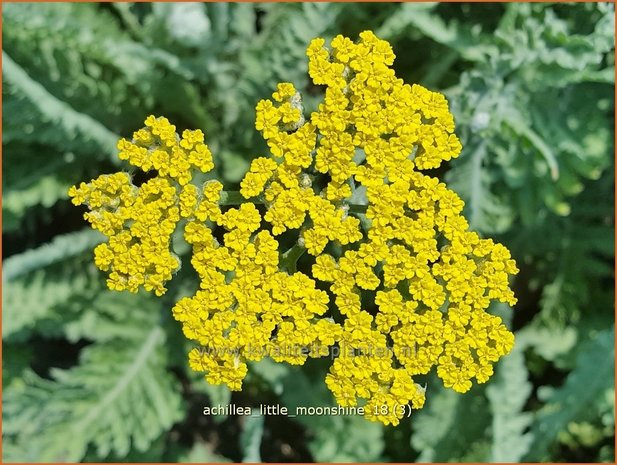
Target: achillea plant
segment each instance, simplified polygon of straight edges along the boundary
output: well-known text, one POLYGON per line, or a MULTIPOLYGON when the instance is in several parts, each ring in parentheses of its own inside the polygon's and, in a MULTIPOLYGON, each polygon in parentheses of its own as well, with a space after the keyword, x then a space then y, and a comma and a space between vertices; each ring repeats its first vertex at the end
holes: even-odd
POLYGON ((210 180, 201 186, 191 183, 194 171, 208 172, 215 166, 201 130, 183 132, 181 138, 167 118, 150 116, 132 139, 119 141, 119 157, 144 171, 158 174, 137 188, 127 173, 108 174, 69 190, 74 203, 88 205, 87 220, 110 239, 95 249, 95 264, 109 275, 109 288, 137 292, 140 287, 161 296, 181 263, 171 249, 171 236, 180 223, 192 251, 191 263, 200 276, 201 288, 193 297, 180 299, 172 312, 196 347, 188 354, 191 368, 204 373, 208 382, 239 390, 247 373, 247 362, 268 356, 277 361, 300 365, 310 357, 322 357, 337 353, 325 382, 342 407, 363 406, 366 418, 396 426, 408 407, 421 408, 424 402, 424 390, 413 378, 435 368, 446 386, 462 393, 470 389, 473 379, 482 384, 493 374, 493 364, 510 351, 515 339, 498 317, 485 312, 492 300, 516 304, 507 279, 518 271, 507 248, 470 231, 462 213, 463 201, 436 178, 423 173, 460 154, 461 147, 445 97, 420 86, 404 84, 390 67, 395 57, 389 44, 365 30, 357 43, 338 35, 327 49, 323 39, 314 39, 306 50, 313 84, 326 86, 324 102, 306 119, 300 94, 291 83, 280 83, 270 100, 262 100, 256 106, 256 126, 270 147, 270 156, 255 158, 242 181, 240 193, 225 191, 222 183, 210 180), (297 244, 288 251, 280 250, 276 237, 289 229, 297 233, 297 244), (295 271, 295 262, 304 251, 314 257, 310 274, 295 271), (224 227, 223 243, 219 243, 212 231, 224 227))

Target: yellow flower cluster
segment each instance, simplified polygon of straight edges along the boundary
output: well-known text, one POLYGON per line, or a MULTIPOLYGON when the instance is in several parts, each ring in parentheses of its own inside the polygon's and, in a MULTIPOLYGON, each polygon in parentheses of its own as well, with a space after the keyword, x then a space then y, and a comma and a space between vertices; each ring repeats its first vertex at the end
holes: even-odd
POLYGON ((413 380, 434 368, 446 386, 462 393, 470 389, 473 380, 483 384, 493 373, 493 364, 510 351, 515 339, 498 317, 486 312, 491 302, 517 303, 508 281, 518 270, 507 249, 471 231, 462 213, 464 202, 437 179, 422 172, 458 156, 461 148, 445 96, 399 80, 391 67, 395 57, 389 44, 366 30, 357 42, 337 35, 327 49, 324 39, 313 39, 307 50, 309 74, 316 85, 326 85, 324 101, 306 120, 301 96, 292 83, 280 83, 271 98, 256 104, 256 126, 266 141, 271 155, 254 158, 239 187, 244 200, 238 208, 221 207, 229 198, 220 182, 212 180, 199 187, 191 183, 193 170, 208 172, 215 166, 201 131, 184 131, 181 138, 167 119, 150 117, 130 141, 119 141, 120 158, 146 171, 156 170, 158 175, 137 188, 126 173, 106 175, 69 191, 74 203, 88 205, 87 219, 110 240, 95 249, 95 263, 109 274, 110 289, 136 291, 141 286, 160 295, 180 262, 170 250, 170 238, 180 220, 185 219, 184 237, 192 247, 192 264, 199 276, 200 288, 193 296, 181 299, 172 309, 187 338, 198 344, 189 354, 189 365, 213 383, 240 390, 249 362, 269 356, 279 362, 302 364, 309 358, 337 354, 325 381, 340 405, 347 407, 363 406, 367 419, 397 425, 407 409, 423 407, 426 390, 413 380), (281 255, 276 237, 289 230, 298 230, 297 248, 312 254, 311 277, 288 266, 288 252, 281 255))
POLYGON ((272 99, 258 103, 256 125, 269 145, 273 157, 255 159, 243 181, 241 193, 248 198, 262 195, 268 209, 264 219, 271 224, 274 235, 289 229, 304 228, 302 235, 307 252, 317 256, 313 268, 313 277, 330 283, 337 308, 345 318, 339 346, 344 355, 335 360, 326 381, 340 404, 353 407, 365 398, 368 417, 396 425, 404 412, 397 405, 423 406, 424 391, 411 380, 413 375, 428 373, 434 365, 446 385, 462 393, 471 387, 471 378, 484 383, 492 372, 492 364, 511 349, 514 339, 499 319, 485 312, 492 299, 512 304, 516 303, 507 279, 518 271, 505 248, 468 231, 468 224, 462 216, 463 201, 439 181, 418 171, 435 168, 458 155, 462 147, 454 132, 454 122, 444 96, 417 85, 407 85, 390 69, 395 57, 389 44, 366 30, 357 43, 338 35, 327 50, 324 39, 316 39, 308 46, 309 73, 315 84, 326 86, 324 101, 304 124, 302 114, 295 113, 296 127, 290 129, 290 108, 301 110, 300 99, 291 83, 280 84, 272 99), (350 197, 359 184, 366 189, 366 218, 371 222, 364 237, 355 218, 348 213, 350 197), (322 253, 331 240, 345 246, 363 240, 359 246, 346 247, 338 259, 322 253), (374 310, 362 309, 360 294, 376 290, 374 310), (327 176, 328 184, 321 192, 313 183, 310 169, 327 176), (307 211, 311 222, 305 224, 307 211))
POLYGON ((69 194, 76 205, 85 204, 92 210, 84 215, 94 228, 109 236, 109 241, 95 248, 95 263, 102 271, 110 271, 108 285, 111 290, 137 292, 140 286, 161 296, 166 290, 163 285, 180 265, 179 259, 170 251, 170 239, 181 218, 187 219, 183 236, 193 248, 192 263, 200 278, 200 289, 193 297, 180 300, 173 309, 173 316, 181 322, 185 336, 200 345, 189 353, 189 364, 194 370, 206 372, 206 379, 213 384, 227 384, 231 389, 239 390, 247 371, 246 361, 270 356, 276 361, 302 365, 309 357, 325 357, 342 332, 340 325, 328 318, 319 318, 328 310, 329 294, 316 288, 314 280, 302 273, 289 274, 279 270, 278 243, 267 230, 258 231, 263 218, 253 203, 246 203, 223 212, 220 203, 223 185, 217 180, 208 181, 200 188, 190 182, 194 167, 205 173, 213 168, 212 158, 201 131, 184 131, 181 139, 168 119, 151 117, 146 120, 146 127, 134 133, 133 141, 121 140, 118 145, 119 156, 145 171, 156 170, 158 175, 137 188, 127 173, 103 175, 92 181, 70 189, 69 194), (215 226, 225 228, 224 245, 219 245, 212 232, 215 226))
MULTIPOLYGON (((197 202, 198 188, 189 183, 193 167, 205 172, 213 168, 212 156, 204 141, 204 135, 200 130, 183 132, 182 139, 176 133, 176 128, 167 119, 150 116, 145 121, 146 126, 134 133, 132 142, 122 138, 118 143, 119 157, 146 171, 156 170, 158 175, 136 188, 127 172, 103 175, 89 183, 84 183, 70 188, 69 195, 75 205, 88 205, 90 212, 85 213, 85 219, 91 223, 92 227, 109 237, 109 241, 95 248, 95 263, 102 271, 109 271, 108 286, 111 290, 137 292, 141 286, 159 296, 166 292, 165 284, 180 266, 180 260, 170 250, 171 237, 181 217, 190 217, 197 202)), ((205 215, 208 210, 208 192, 206 188, 205 199, 199 206, 198 213, 205 215)))
MULTIPOLYGON (((327 190, 327 195, 321 196, 316 193, 312 184, 312 177, 303 171, 310 167, 314 161, 312 154, 316 149, 317 141, 317 127, 311 123, 305 123, 301 111, 301 100, 294 86, 289 83, 280 83, 273 95, 276 104, 270 100, 262 100, 257 104, 256 126, 266 140, 271 151, 273 158, 262 157, 254 159, 248 172, 241 182, 241 194, 248 199, 262 194, 268 208, 264 219, 271 224, 273 234, 278 235, 289 229, 298 229, 305 223, 306 217, 310 218, 310 226, 303 231, 302 238, 304 245, 311 254, 315 255, 323 251, 329 241, 337 241, 342 244, 354 243, 362 238, 358 219, 348 215, 344 207, 337 205, 332 201, 351 195, 351 187, 346 184, 331 182, 327 190)), ((323 150, 327 141, 322 138, 319 150, 323 150)))
POLYGON ((187 184, 192 178, 192 168, 196 168, 203 172, 209 172, 214 166, 210 150, 204 143, 204 133, 200 130, 184 130, 181 140, 176 132, 176 127, 163 117, 156 118, 151 115, 146 119, 144 128, 135 132, 132 141, 122 139, 118 144, 119 158, 145 171, 156 170, 160 176, 172 178, 181 185, 187 184))
POLYGON ((200 276, 201 288, 193 297, 183 298, 174 306, 173 315, 183 326, 184 333, 188 339, 196 341, 200 346, 189 353, 190 366, 196 371, 206 372, 206 379, 213 384, 226 383, 232 390, 239 390, 243 379, 247 372, 246 360, 257 361, 269 354, 275 361, 302 365, 308 357, 320 357, 328 354, 327 347, 333 345, 341 331, 340 326, 329 319, 317 318, 326 312, 329 299, 327 293, 315 288, 315 281, 301 273, 290 274, 279 271, 278 244, 269 231, 263 230, 255 234, 261 224, 261 217, 254 204, 244 204, 220 215, 218 223, 225 227, 224 245, 219 245, 210 228, 200 222, 190 220, 185 229, 185 238, 193 247, 192 264, 200 276))

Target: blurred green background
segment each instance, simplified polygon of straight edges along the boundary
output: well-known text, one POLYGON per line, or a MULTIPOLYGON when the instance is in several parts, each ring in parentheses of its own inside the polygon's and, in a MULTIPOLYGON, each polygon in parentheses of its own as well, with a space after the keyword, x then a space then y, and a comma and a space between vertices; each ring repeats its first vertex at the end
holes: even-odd
POLYGON ((3 461, 400 461, 614 461, 614 6, 608 3, 560 4, 328 4, 124 3, 110 4, 3 4, 3 390, 3 461), (222 177, 235 188, 252 157, 265 154, 265 145, 254 128, 254 103, 270 94, 278 81, 292 82, 303 92, 310 108, 319 99, 319 89, 308 83, 304 50, 312 37, 352 36, 368 28, 394 46, 397 76, 447 94, 465 150, 439 174, 466 200, 466 216, 474 229, 509 246, 521 269, 513 284, 520 302, 515 308, 493 307, 517 334, 515 350, 498 364, 495 377, 464 395, 444 390, 438 378, 428 380, 427 405, 397 427, 386 427, 354 417, 204 417, 203 406, 277 404, 289 407, 331 405, 333 401, 323 382, 328 363, 309 361, 303 368, 264 362, 252 366, 241 393, 211 386, 188 370, 185 357, 189 347, 170 311, 175 300, 197 286, 187 261, 164 299, 106 291, 103 274, 93 267, 91 250, 102 238, 87 228, 81 210, 70 205, 66 192, 69 185, 120 169, 115 148, 118 137, 130 135, 150 113, 167 116, 181 128, 203 128, 222 177))

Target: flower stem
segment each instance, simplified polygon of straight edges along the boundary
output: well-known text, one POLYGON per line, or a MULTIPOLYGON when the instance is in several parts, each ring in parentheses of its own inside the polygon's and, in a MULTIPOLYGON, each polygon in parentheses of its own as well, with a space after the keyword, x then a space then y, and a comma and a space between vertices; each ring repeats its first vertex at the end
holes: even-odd
POLYGON ((244 198, 239 191, 222 191, 219 203, 219 205, 225 206, 230 205, 238 205, 249 202, 254 203, 259 203, 261 202, 256 202, 252 200, 244 198))
POLYGON ((354 204, 350 204, 348 205, 349 209, 349 213, 355 213, 362 214, 366 213, 368 206, 366 205, 354 204))
POLYGON ((281 257, 280 265, 283 270, 287 270, 291 274, 296 273, 296 265, 299 258, 305 253, 306 249, 305 247, 296 244, 286 251, 281 257))

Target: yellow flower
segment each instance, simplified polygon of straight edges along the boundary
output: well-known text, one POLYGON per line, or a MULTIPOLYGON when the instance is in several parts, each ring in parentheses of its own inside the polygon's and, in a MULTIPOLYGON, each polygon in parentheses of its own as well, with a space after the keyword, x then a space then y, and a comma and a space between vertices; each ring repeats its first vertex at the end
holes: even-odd
POLYGON ((240 195, 248 201, 229 208, 234 196, 223 191, 223 184, 213 179, 200 186, 193 184, 194 171, 205 173, 214 169, 213 158, 201 130, 184 130, 181 137, 167 118, 148 116, 144 127, 118 143, 119 158, 145 171, 155 170, 157 175, 137 188, 127 173, 108 174, 68 190, 73 203, 90 207, 84 218, 110 239, 93 251, 96 266, 109 273, 108 288, 136 292, 141 288, 160 294, 181 264, 171 249, 171 238, 179 224, 184 224, 184 237, 192 249, 191 263, 198 275, 200 291, 179 301, 171 311, 185 334, 197 347, 189 353, 189 367, 204 374, 208 382, 239 390, 248 371, 247 362, 269 357, 281 363, 302 364, 310 357, 329 356, 334 345, 338 352, 324 381, 341 406, 364 405, 366 419, 397 425, 410 408, 422 408, 425 392, 413 379, 435 368, 444 385, 460 393, 470 389, 473 381, 484 384, 493 373, 493 365, 513 348, 514 337, 499 318, 486 312, 492 301, 517 303, 508 281, 519 270, 506 247, 471 231, 463 215, 464 202, 436 178, 424 173, 459 155, 461 148, 445 96, 416 84, 410 86, 396 77, 392 67, 395 57, 391 45, 365 30, 356 42, 338 34, 327 48, 325 39, 316 38, 307 47, 308 71, 314 85, 325 86, 323 101, 305 121, 300 92, 290 83, 279 83, 271 98, 256 103, 255 127, 262 134, 270 153, 254 159, 240 184, 240 195), (311 275, 292 271, 291 254, 281 250, 275 237, 283 234, 298 239, 291 251, 306 250, 312 257, 311 275))

